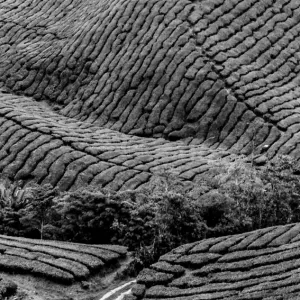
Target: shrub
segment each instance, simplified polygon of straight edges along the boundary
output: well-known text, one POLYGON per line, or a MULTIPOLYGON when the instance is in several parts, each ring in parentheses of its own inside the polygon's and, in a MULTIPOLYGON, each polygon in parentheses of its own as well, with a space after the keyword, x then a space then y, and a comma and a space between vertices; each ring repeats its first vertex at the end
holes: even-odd
POLYGON ((0 216, 0 232, 4 234, 11 235, 23 235, 22 226, 20 222, 20 218, 22 217, 22 209, 26 208, 29 202, 30 193, 26 190, 21 187, 21 182, 11 182, 6 178, 4 176, 0 176, 0 209, 1 207, 0 216))
POLYGON ((250 164, 243 160, 220 165, 213 177, 209 177, 201 180, 207 185, 211 187, 211 191, 198 199, 202 204, 202 215, 207 224, 210 228, 208 235, 221 235, 237 233, 278 225, 287 224, 293 222, 299 222, 300 218, 300 184, 299 177, 294 174, 297 167, 297 162, 288 157, 278 157, 275 161, 269 162, 265 168, 261 169, 256 169, 250 164))
POLYGON ((57 281, 58 283, 69 284, 73 283, 74 279, 74 276, 68 272, 62 270, 58 268, 54 267, 51 266, 42 262, 39 262, 35 261, 32 265, 32 269, 31 271, 32 273, 43 277, 48 278, 54 281, 57 281))
POLYGON ((111 227, 113 223, 114 217, 119 206, 118 202, 114 201, 109 194, 106 194, 101 191, 94 191, 82 189, 74 192, 66 193, 64 195, 58 202, 55 208, 59 216, 59 220, 56 222, 61 231, 61 237, 65 240, 74 242, 103 244, 110 243, 112 232, 111 227))
POLYGON ((0 214, 0 233, 8 235, 19 236, 23 236, 35 238, 43 238, 44 234, 48 238, 54 238, 55 227, 52 224, 54 198, 58 196, 59 192, 50 185, 44 185, 42 186, 34 184, 29 187, 23 187, 21 182, 11 182, 1 175, 0 182, 0 205, 1 209, 0 214))
POLYGON ((140 191, 135 192, 135 201, 123 201, 122 206, 113 223, 114 235, 112 242, 127 246, 135 252, 135 258, 136 268, 139 269, 155 262, 161 255, 182 244, 195 241, 204 238, 206 233, 206 227, 201 216, 200 207, 197 202, 182 192, 191 189, 182 183, 178 183, 176 178, 169 177, 165 172, 162 176, 158 175, 147 187, 140 191), (180 186, 185 186, 183 187, 180 192, 180 186))
POLYGON ((11 281, 5 280, 1 280, 0 283, 0 291, 1 299, 7 299, 12 296, 16 294, 18 286, 17 285, 17 284, 11 281))

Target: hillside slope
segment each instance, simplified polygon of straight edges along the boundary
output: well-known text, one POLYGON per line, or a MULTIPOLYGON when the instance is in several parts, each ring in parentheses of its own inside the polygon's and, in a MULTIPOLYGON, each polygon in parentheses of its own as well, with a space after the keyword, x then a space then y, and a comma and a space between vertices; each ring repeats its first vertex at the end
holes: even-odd
MULTIPOLYGON (((13 282, 17 284, 19 293, 25 292, 29 299, 40 300, 61 299, 99 299, 103 293, 108 289, 112 289, 114 285, 120 284, 120 280, 126 280, 122 273, 131 259, 126 247, 111 245, 89 245, 55 241, 38 240, 0 235, 0 283, 9 281, 13 282)), ((0 297, 2 300, 2 286, 0 285, 0 297)))
POLYGON ((262 149, 267 151, 261 162, 278 154, 288 154, 299 158, 299 29, 300 4, 294 0, 207 0, 199 1, 117 0, 113 1, 77 0, 60 1, 50 0, 1 0, 0 5, 1 18, 0 22, 1 156, 3 162, 0 169, 13 179, 33 179, 39 183, 50 182, 63 190, 94 184, 118 190, 122 187, 136 188, 148 181, 152 173, 163 168, 174 169, 184 180, 193 180, 210 168, 208 161, 234 154, 254 153, 259 156, 262 149))
POLYGON ((299 262, 300 232, 300 224, 292 224, 290 225, 273 227, 242 234, 204 240, 191 244, 184 245, 161 257, 159 262, 142 271, 137 280, 138 284, 133 289, 133 294, 128 299, 134 300, 139 299, 152 299, 193 300, 220 299, 224 300, 285 299, 294 300, 299 299, 300 291, 299 262))

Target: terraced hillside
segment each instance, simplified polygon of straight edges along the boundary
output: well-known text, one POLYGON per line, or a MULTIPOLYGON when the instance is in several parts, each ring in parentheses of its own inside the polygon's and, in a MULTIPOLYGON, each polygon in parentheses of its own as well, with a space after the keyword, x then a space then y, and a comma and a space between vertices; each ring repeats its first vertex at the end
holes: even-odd
POLYGON ((209 168, 208 162, 220 157, 229 156, 228 152, 220 150, 213 150, 205 146, 200 145, 190 146, 180 142, 170 142, 163 139, 147 139, 128 135, 107 129, 94 126, 87 123, 64 117, 52 111, 43 104, 24 97, 0 94, 0 111, 1 115, 0 136, 1 149, 0 154, 0 168, 3 172, 16 179, 33 179, 39 183, 49 183, 59 187, 63 190, 74 189, 81 186, 96 185, 116 190, 121 189, 136 188, 148 181, 152 173, 163 167, 171 167, 187 179, 192 179, 209 168))
POLYGON ((103 274, 113 270, 113 266, 118 267, 119 262, 126 258, 127 252, 126 247, 111 245, 88 245, 54 241, 45 241, 22 238, 6 236, 0 235, 0 264, 1 272, 6 272, 14 274, 28 274, 34 276, 42 277, 61 284, 71 284, 79 281, 86 280, 100 272, 103 274))
POLYGON ((294 300, 299 299, 300 291, 300 278, 299 274, 300 254, 300 225, 295 223, 290 225, 267 228, 248 233, 217 238, 213 238, 182 246, 161 257, 159 261, 141 272, 133 289, 133 294, 125 299, 129 300, 146 299, 198 300, 217 299, 236 300, 257 299, 261 300, 282 299, 294 300))
POLYGON ((300 3, 296 0, 178 0, 70 0, 66 1, 46 0, 0 0, 0 130, 1 158, 0 169, 14 179, 32 179, 40 183, 50 182, 64 190, 73 189, 78 186, 96 184, 117 190, 123 188, 136 188, 148 181, 153 173, 162 168, 173 168, 184 180, 194 180, 209 168, 209 162, 217 158, 253 152, 258 155, 263 147, 269 149, 260 162, 279 154, 289 154, 300 158, 299 139, 299 91, 300 3))

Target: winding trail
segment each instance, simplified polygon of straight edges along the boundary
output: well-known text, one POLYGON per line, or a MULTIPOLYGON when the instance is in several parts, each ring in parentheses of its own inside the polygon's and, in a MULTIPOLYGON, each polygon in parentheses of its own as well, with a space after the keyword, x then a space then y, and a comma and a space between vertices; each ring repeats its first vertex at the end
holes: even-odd
POLYGON ((130 294, 133 284, 136 283, 136 280, 132 280, 132 281, 126 283, 110 291, 100 298, 100 300, 123 300, 124 296, 130 294))

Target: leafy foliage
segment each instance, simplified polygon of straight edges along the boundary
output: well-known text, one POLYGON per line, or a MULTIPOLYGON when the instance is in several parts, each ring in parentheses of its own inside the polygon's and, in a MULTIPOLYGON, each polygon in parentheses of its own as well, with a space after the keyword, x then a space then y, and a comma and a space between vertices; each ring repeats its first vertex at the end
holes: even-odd
POLYGON ((23 214, 23 210, 29 205, 30 192, 21 188, 21 183, 19 182, 10 183, 6 178, 2 177, 0 183, 0 209, 1 207, 0 216, 0 229, 2 233, 10 235, 18 235, 22 230, 22 225, 20 219, 23 214))
POLYGON ((61 238, 70 241, 88 243, 110 243, 112 232, 111 228, 116 211, 119 206, 119 204, 110 199, 110 194, 105 194, 99 191, 83 190, 79 190, 71 193, 65 193, 63 197, 58 202, 55 208, 60 218, 56 223, 61 231, 61 238))
POLYGON ((50 184, 39 186, 35 184, 27 190, 29 190, 29 198, 28 203, 25 208, 22 209, 22 215, 20 221, 23 226, 27 232, 27 236, 31 232, 33 235, 37 230, 41 239, 43 239, 45 234, 49 238, 53 237, 58 230, 57 226, 52 225, 54 218, 55 213, 54 204, 54 200, 59 194, 58 190, 53 188, 50 184))
POLYGON ((243 160, 220 166, 217 173, 214 177, 205 179, 201 182, 211 187, 209 192, 199 199, 204 205, 202 215, 209 227, 211 227, 210 235, 219 235, 237 233, 272 226, 291 223, 300 221, 300 182, 299 177, 295 174, 298 163, 288 157, 282 156, 271 162, 264 169, 258 170, 254 168, 243 160))
POLYGON ((140 193, 137 198, 135 203, 129 205, 127 201, 120 212, 116 217, 113 226, 114 230, 114 235, 113 242, 128 246, 132 250, 136 252, 136 256, 142 266, 152 263, 158 259, 161 255, 182 244, 201 239, 205 237, 206 227, 203 221, 200 213, 200 209, 195 202, 191 202, 181 194, 175 192, 171 190, 167 190, 163 192, 157 192, 151 195, 140 193))
POLYGON ((93 188, 61 193, 49 185, 24 187, 15 183, 0 182, 0 232, 4 234, 55 239, 77 242, 101 244, 113 243, 127 246, 135 253, 136 261, 133 269, 137 270, 156 261, 159 256, 180 245, 208 237, 238 233, 275 225, 300 222, 300 195, 299 164, 288 157, 279 157, 263 168, 257 169, 245 159, 220 164, 213 168, 210 176, 204 177, 195 184, 183 182, 175 173, 164 172, 153 177, 148 185, 137 191, 112 192, 108 190, 93 188))

